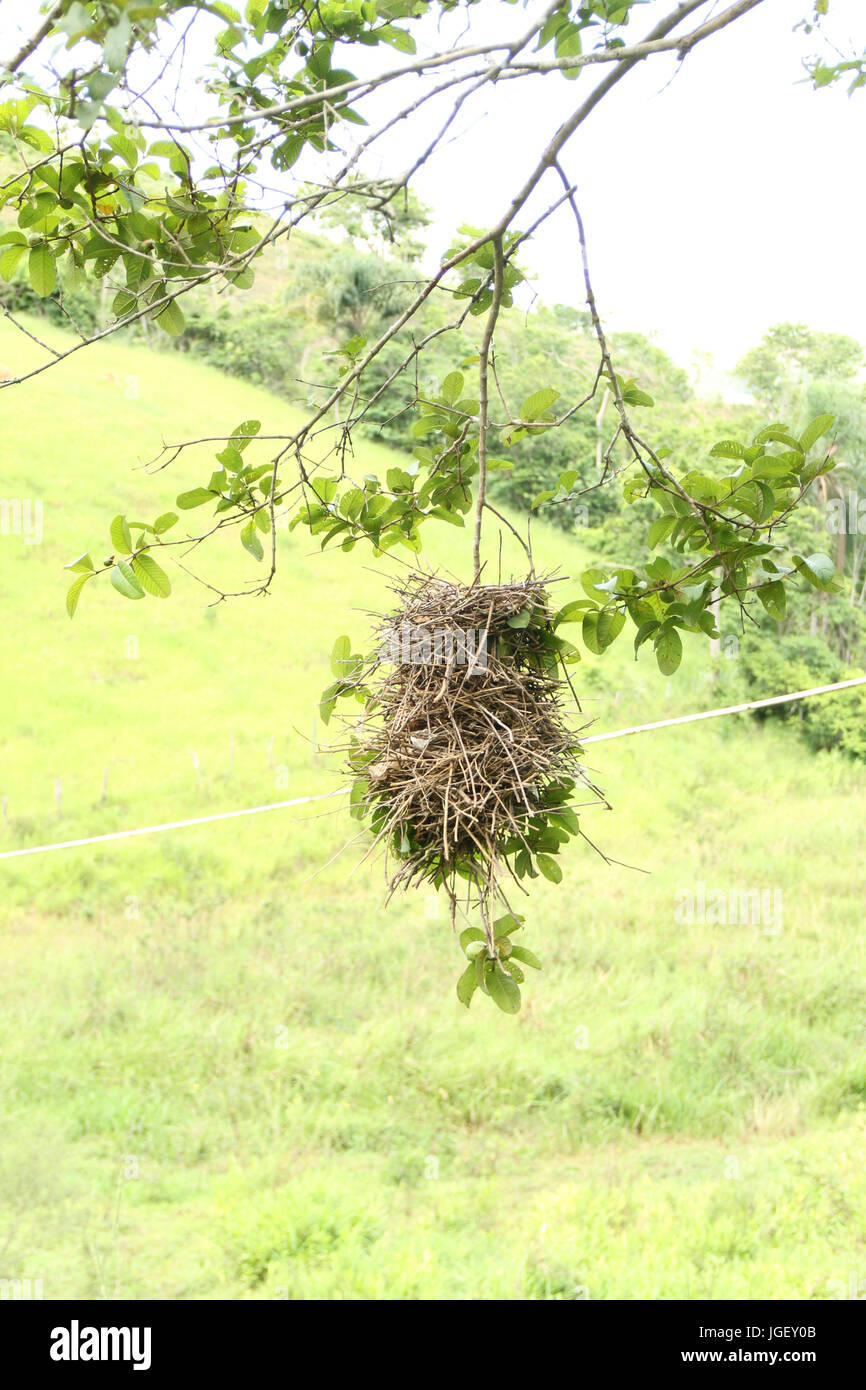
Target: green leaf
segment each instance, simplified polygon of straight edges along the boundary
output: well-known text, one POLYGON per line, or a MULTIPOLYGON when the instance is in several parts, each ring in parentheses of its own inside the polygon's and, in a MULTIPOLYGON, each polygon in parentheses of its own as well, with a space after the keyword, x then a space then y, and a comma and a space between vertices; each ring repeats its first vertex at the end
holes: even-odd
POLYGON ((611 610, 590 610, 584 614, 582 629, 583 640, 588 649, 595 654, 600 655, 610 646, 623 628, 625 621, 625 613, 611 610))
POLYGON ((202 487, 198 487, 177 495, 176 504, 181 510, 190 510, 207 502, 216 500, 216 494, 202 487))
POLYGON ((682 641, 678 630, 673 625, 662 629, 654 644, 659 668, 664 675, 671 675, 676 671, 680 664, 682 657, 682 641))
POLYGON ((518 1014, 521 1004, 521 997, 518 985, 504 971, 498 963, 486 978, 487 990, 493 1000, 502 1011, 511 1014, 518 1014))
POLYGON ((171 299, 154 318, 158 326, 171 336, 178 336, 183 332, 185 325, 185 318, 182 310, 176 299, 171 299))
POLYGON ((560 393, 552 388, 541 388, 525 398, 520 407, 519 417, 523 421, 534 422, 547 413, 558 398, 560 393))
POLYGON ((738 442, 731 440, 723 440, 715 444, 710 451, 710 455, 716 457, 722 457, 732 459, 743 459, 745 456, 745 447, 738 442))
MULTIPOLYGON (((759 431, 754 437, 754 444, 760 445, 770 441, 783 443, 794 449, 800 449, 800 443, 790 435, 784 424, 774 423, 759 431)), ((755 461, 751 457, 751 451, 746 451, 746 458, 751 461, 755 461)))
POLYGON ((814 587, 824 590, 831 585, 835 575, 835 567, 832 560, 825 553, 816 553, 808 557, 804 557, 796 554, 792 556, 795 567, 802 576, 814 587))
POLYGON ((341 497, 339 508, 342 515, 352 521, 357 520, 364 508, 366 500, 364 492, 359 488, 352 488, 341 497))
POLYGON ((786 592, 782 581, 774 581, 757 589, 759 599, 770 617, 777 621, 782 621, 786 616, 786 592))
POLYGON ((127 137, 120 134, 116 134, 108 139, 108 144, 115 152, 119 154, 129 168, 134 168, 138 161, 138 151, 133 141, 127 137))
POLYGON ((771 487, 768 483, 756 480, 755 485, 760 495, 761 500, 760 509, 758 515, 758 520, 762 523, 771 517, 776 508, 776 502, 775 495, 771 487))
POLYGON ((801 437, 799 443, 800 447, 804 453, 808 452, 818 439, 832 427, 835 417, 831 414, 823 414, 816 417, 808 424, 801 437))
POLYGON ((370 787, 369 779, 363 777, 353 783, 350 794, 350 815, 357 820, 363 820, 367 809, 366 800, 370 787))
POLYGON ((243 452, 252 440, 261 430, 261 421, 250 419, 243 422, 232 431, 231 437, 234 441, 234 448, 239 452, 243 452))
MULTIPOLYGON (((680 479, 683 488, 691 497, 700 502, 711 503, 719 499, 724 491, 722 484, 717 480, 696 471, 691 471, 680 479)), ((688 510, 688 504, 678 498, 686 510, 688 510)))
POLYGON ((764 455, 752 463, 752 471, 754 475, 761 475, 765 477, 781 478, 797 471, 803 466, 804 457, 800 449, 786 451, 777 455, 764 455))
POLYGON ((474 927, 468 927, 461 932, 459 939, 459 943, 462 950, 466 952, 468 946, 473 942, 485 942, 486 938, 484 933, 480 928, 474 927))
POLYGON ((387 470, 386 479, 388 488, 391 492, 406 491, 411 490, 413 482, 412 477, 402 469, 392 467, 387 470))
POLYGON ((32 287, 37 296, 44 298, 52 294, 56 285, 56 265, 54 255, 50 248, 44 243, 35 247, 30 251, 28 265, 29 275, 32 287))
POLYGON ((472 997, 478 985, 476 968, 473 961, 468 966, 458 979, 456 990, 458 999, 466 1008, 470 1007, 472 997))
POLYGON ((27 243, 10 245, 0 255, 0 277, 7 282, 11 280, 20 261, 27 252, 27 243))
MULTIPOLYGON (((554 40, 554 50, 557 58, 566 58, 581 55, 581 34, 579 26, 570 21, 566 21, 559 28, 554 40)), ((574 76, 579 73, 579 69, 570 75, 574 76)), ((569 75, 567 69, 565 75, 569 75)))
POLYGON ((436 518, 458 527, 466 526, 463 516, 458 513, 449 511, 442 507, 435 507, 429 514, 431 517, 436 518))
POLYGON ((131 600, 144 599, 144 591, 129 564, 124 560, 119 560, 111 570, 110 579, 113 586, 125 597, 131 600))
POLYGON ((76 610, 81 592, 85 584, 92 576, 90 573, 82 573, 73 582, 68 591, 66 597, 66 607, 69 617, 72 618, 76 610))
POLYGON ((321 478, 311 481, 310 488, 317 500, 324 504, 330 503, 336 494, 340 482, 340 478, 321 478))
POLYGON ((224 449, 217 453, 215 457, 222 466, 222 470, 234 473, 239 472, 243 467, 243 460, 240 450, 236 447, 228 444, 224 449))
POLYGON ((393 25, 389 24, 376 31, 378 38, 390 44, 401 52, 412 55, 416 52, 415 40, 408 32, 393 25))
POLYGON ((622 397, 624 403, 630 405, 639 405, 649 407, 654 406, 654 398, 646 392, 633 385, 623 390, 622 397))
POLYGON ((122 11, 117 24, 107 31, 103 44, 103 57, 106 67, 112 71, 119 71, 124 65, 128 48, 132 35, 132 27, 129 15, 122 11))
POLYGON ((144 589, 153 596, 164 598, 169 596, 171 592, 171 584, 169 578, 149 553, 143 552, 135 557, 132 561, 132 567, 136 577, 144 589))
POLYGON ((580 822, 578 817, 572 809, 567 807, 563 807, 554 813, 550 811, 549 816, 551 823, 565 828, 569 834, 576 835, 580 833, 580 822))
POLYGON ((535 510, 544 503, 548 501, 556 495, 556 492, 552 490, 545 490, 536 495, 532 500, 531 505, 531 510, 535 510))
POLYGON ((351 654, 351 643, 348 636, 340 636, 336 640, 332 649, 330 660, 331 670, 335 676, 345 678, 351 654))
POLYGON ((606 582, 607 572, 599 567, 593 567, 581 573, 580 580, 581 585, 588 597, 598 602, 604 603, 608 600, 609 596, 604 590, 600 590, 598 586, 601 582, 606 582))
POLYGON ((554 615, 553 620, 554 626, 581 621, 585 611, 595 607, 594 601, 586 599, 574 601, 567 604, 554 615))
POLYGON ((649 619, 640 625, 635 635, 634 642, 634 650, 636 656, 640 647, 658 628, 661 625, 657 619, 649 619))
POLYGON ((154 531, 157 535, 161 535, 177 523, 179 518, 175 512, 167 512, 158 517, 153 526, 154 531))
POLYGON ((624 627, 626 619, 625 611, 605 610, 599 614, 597 634, 602 650, 606 650, 618 636, 624 627))
POLYGON ((524 921, 523 917, 511 914, 507 914, 493 922, 493 933, 495 941, 508 936, 522 927, 524 921))
POLYGON ((542 966, 541 962, 535 954, 523 946, 517 945, 512 948, 511 956, 521 962, 535 969, 541 970, 542 966))
POLYGON ((340 685, 340 682, 335 682, 325 690, 320 698, 319 707, 320 714, 324 723, 328 723, 335 707, 340 685))
POLYGON ((558 481, 558 490, 568 497, 576 484, 582 477, 577 470, 568 469, 560 474, 558 481))
POLYGON ((80 571, 88 573, 94 572, 94 567, 92 559, 89 553, 85 553, 76 560, 64 566, 64 568, 73 571, 80 571))
POLYGON ((135 309, 137 301, 134 295, 125 290, 121 290, 114 297, 112 304, 112 311, 115 317, 119 319, 124 317, 135 309))
POLYGON ((563 874, 561 868, 554 858, 547 854, 536 854, 536 862, 539 870, 548 880, 554 883, 558 883, 562 881, 563 874))
POLYGON ((240 533, 241 544, 255 558, 260 561, 263 559, 264 552, 262 544, 257 532, 255 516, 245 524, 240 533))
POLYGON ((652 549, 663 540, 669 536, 679 521, 676 515, 668 515, 657 518, 650 527, 647 538, 648 547, 652 549))
POLYGON ((115 551, 127 554, 133 549, 132 538, 125 517, 120 514, 111 521, 110 529, 111 540, 115 551))
POLYGON ((460 399, 464 383, 464 378, 462 372, 454 371, 446 376, 442 384, 441 397, 446 404, 453 405, 460 399))

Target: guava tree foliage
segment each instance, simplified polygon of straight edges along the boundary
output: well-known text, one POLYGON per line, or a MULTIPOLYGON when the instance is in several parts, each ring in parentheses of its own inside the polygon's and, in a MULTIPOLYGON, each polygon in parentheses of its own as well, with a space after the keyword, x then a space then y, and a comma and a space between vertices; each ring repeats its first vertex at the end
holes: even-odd
MULTIPOLYGON (((19 3, 20 34, 0 56, 0 128, 8 148, 0 164, 0 277, 26 275, 37 296, 54 298, 75 336, 67 347, 44 346, 44 358, 0 383, 6 392, 123 327, 149 319, 170 336, 184 333, 184 297, 204 284, 243 290, 253 284, 259 259, 304 224, 388 227, 406 217, 418 173, 447 146, 458 204, 462 169, 455 135, 464 117, 520 95, 531 113, 533 84, 568 79, 575 88, 571 112, 554 131, 539 130, 537 151, 485 226, 461 227, 438 265, 402 291, 374 340, 350 336, 339 349, 340 379, 292 434, 277 436, 266 421, 201 422, 215 455, 197 487, 155 499, 153 519, 107 518, 112 555, 94 562, 90 549, 67 567, 75 573, 66 604, 72 616, 83 591, 106 579, 128 600, 170 595, 170 562, 186 568, 207 538, 234 528, 258 573, 239 593, 264 593, 277 574, 279 518, 308 531, 326 548, 420 552, 425 525, 467 526, 467 577, 481 577, 484 518, 515 528, 487 500, 487 476, 512 465, 512 451, 609 395, 616 411, 593 488, 622 487, 626 502, 656 505, 649 539, 659 556, 645 567, 618 562, 589 569, 555 613, 552 625, 580 633, 574 642, 549 634, 563 664, 580 660, 580 645, 600 654, 631 624, 635 647, 651 642, 663 673, 677 669, 684 631, 715 637, 719 603, 736 603, 745 619, 756 602, 781 619, 789 586, 834 587, 832 561, 785 546, 785 521, 832 458, 820 451, 833 417, 770 423, 752 439, 719 441, 705 459, 676 459, 643 423, 654 402, 640 384, 616 370, 594 298, 577 187, 564 165, 572 137, 632 68, 666 54, 680 60, 764 2, 681 0, 635 38, 646 0, 559 0, 504 9, 493 37, 476 0, 249 0, 243 9, 220 0, 60 0, 49 8, 19 3), (598 342, 597 368, 589 381, 538 380, 517 400, 505 398, 496 373, 496 325, 520 300, 527 272, 520 258, 538 226, 555 214, 572 220, 575 262, 562 275, 580 277, 598 342), (452 366, 433 392, 415 391, 415 450, 384 478, 357 472, 352 432, 399 373, 420 382, 426 343, 445 334, 453 347, 452 366), (384 382, 367 370, 434 295, 450 307, 445 326, 418 335, 384 382), (65 301, 84 276, 105 288, 106 322, 88 334, 65 301), (418 127, 411 167, 383 176, 393 130, 418 127)), ((574 469, 534 500, 536 510, 586 493, 585 472, 574 469)), ((326 719, 340 696, 358 694, 345 672, 322 698, 326 719)), ((160 459, 155 489, 164 487, 167 468, 193 440, 174 445, 160 459)), ((209 584, 219 602, 230 593, 209 584)))

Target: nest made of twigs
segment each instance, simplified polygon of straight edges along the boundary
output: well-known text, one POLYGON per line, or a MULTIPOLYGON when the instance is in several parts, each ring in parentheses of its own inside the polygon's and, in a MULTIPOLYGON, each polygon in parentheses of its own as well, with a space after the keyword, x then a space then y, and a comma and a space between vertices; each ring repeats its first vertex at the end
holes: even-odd
POLYGON ((578 737, 566 713, 566 699, 575 704, 562 654, 568 646, 555 633, 547 580, 533 578, 501 585, 463 585, 415 573, 395 587, 397 608, 378 622, 376 653, 366 662, 363 681, 370 694, 349 748, 348 764, 356 779, 352 797, 356 816, 370 819, 378 843, 385 842, 390 858, 390 892, 424 880, 447 889, 453 906, 460 890, 477 894, 486 923, 495 898, 509 906, 502 884, 503 870, 516 880, 542 872, 552 879, 561 875, 553 857, 571 834, 580 833, 574 809, 577 788, 589 788, 600 796, 580 766, 578 737))

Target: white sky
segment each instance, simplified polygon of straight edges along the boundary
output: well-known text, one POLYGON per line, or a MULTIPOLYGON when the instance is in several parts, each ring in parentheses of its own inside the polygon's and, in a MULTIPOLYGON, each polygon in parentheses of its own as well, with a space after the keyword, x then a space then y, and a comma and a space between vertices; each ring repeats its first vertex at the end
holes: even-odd
MULTIPOLYGON (((771 0, 694 50, 683 65, 661 54, 629 73, 573 138, 562 163, 578 186, 596 294, 602 313, 613 326, 650 332, 685 367, 693 351, 710 350, 727 369, 776 321, 804 321, 817 328, 849 332, 866 342, 866 281, 864 267, 866 88, 849 98, 843 87, 815 91, 801 79, 803 58, 815 50, 816 41, 791 27, 811 10, 811 0, 771 0)), ((482 224, 503 208, 560 120, 579 104, 597 78, 597 69, 572 82, 553 75, 505 84, 506 97, 489 102, 492 120, 464 126, 460 142, 424 170, 416 189, 435 209, 445 237, 458 219, 482 224)), ((565 211, 541 231, 526 258, 537 272, 537 287, 544 300, 582 303, 571 220, 565 211)), ((866 44, 865 0, 832 0, 833 31, 866 44)), ((629 28, 637 38, 670 3, 642 6, 629 28)), ((481 9, 503 13, 521 29, 523 11, 484 2, 481 9)), ((551 174, 550 191, 562 187, 551 174)))
MULTIPOLYGON (((766 0, 758 9, 697 47, 684 64, 660 54, 632 71, 606 99, 572 140, 562 162, 579 189, 598 303, 608 325, 650 333, 683 366, 692 366, 694 353, 713 352, 718 368, 730 368, 770 325, 781 320, 804 321, 817 328, 849 332, 866 342, 866 287, 863 270, 865 89, 849 98, 842 86, 815 92, 802 79, 802 61, 820 42, 792 28, 812 11, 813 0, 766 0)), ((436 212, 431 247, 438 255, 461 220, 486 226, 504 209, 560 121, 582 101, 602 71, 594 67, 572 83, 555 74, 502 83, 467 110, 453 137, 421 171, 413 187, 436 212)), ((537 276, 536 287, 544 301, 582 303, 573 224, 565 210, 546 225, 524 257, 537 276)), ((528 25, 524 6, 484 0, 471 11, 471 31, 463 43, 522 32, 528 25)), ((419 126, 403 122, 368 172, 400 172, 440 118, 431 107, 419 126)), ((831 0, 829 30, 849 50, 866 46, 866 0, 831 0)), ((39 7, 31 0, 7 0, 0 12, 3 50, 13 49, 18 26, 30 33, 39 7)), ((346 64, 359 72, 399 64, 402 56, 384 47, 347 54, 346 64)), ((639 38, 672 3, 653 0, 635 9, 628 37, 639 38)), ((427 34, 431 51, 459 38, 463 19, 455 16, 427 34)), ((551 199, 562 189, 553 173, 545 185, 551 199)), ((193 89, 194 111, 202 115, 201 91, 193 89)), ((189 54, 208 52, 203 36, 189 54)), ((426 78, 412 77, 407 82, 423 91, 426 78)), ((528 0, 527 13, 539 10, 542 0, 528 0)), ((531 205, 537 214, 547 196, 531 205)))

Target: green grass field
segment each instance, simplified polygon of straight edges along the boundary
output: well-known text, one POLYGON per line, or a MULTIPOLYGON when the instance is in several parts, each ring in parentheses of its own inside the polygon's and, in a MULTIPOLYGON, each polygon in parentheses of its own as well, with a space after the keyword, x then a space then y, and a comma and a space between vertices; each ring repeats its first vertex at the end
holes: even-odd
MULTIPOLYGON (((358 830, 338 801, 107 845, 0 863, 0 1279, 42 1279, 45 1298, 828 1298, 866 1292, 866 1011, 862 895, 866 769, 830 754, 811 755, 791 732, 740 718, 601 744, 588 757, 614 808, 593 814, 591 833, 608 854, 638 868, 610 868, 586 847, 569 852, 563 885, 533 884, 525 940, 545 960, 514 1020, 477 998, 468 1014, 453 995, 461 957, 437 898, 416 894, 384 908, 381 864, 361 865, 362 841, 327 863, 358 830), (680 923, 676 896, 700 883, 727 891, 782 890, 782 927, 680 923)), ((219 604, 179 572, 171 600, 128 604, 106 585, 86 591, 74 623, 65 616, 63 564, 85 549, 108 554, 107 522, 120 510, 153 518, 204 472, 206 451, 152 477, 142 468, 167 440, 227 431, 253 415, 273 434, 297 417, 278 400, 178 357, 107 344, 1 395, 5 497, 44 500, 44 543, 0 534, 0 793, 8 804, 0 851, 332 790, 342 782, 315 714, 333 640, 343 631, 362 641, 369 611, 386 602, 387 564, 358 554, 323 557, 300 532, 280 535, 280 572, 273 596, 219 604)), ((669 688, 645 650, 635 666, 628 643, 575 675, 597 731, 714 703, 711 661, 696 645, 669 688)), ((232 537, 200 561, 206 577, 252 578, 254 562, 232 537)), ((538 562, 573 577, 584 559, 565 535, 538 527, 538 562)), ((430 558, 466 575, 468 537, 443 528, 430 558)), ((38 350, 1 325, 0 366, 16 370, 38 350)), ((381 467, 388 455, 370 445, 365 466, 381 467)), ((519 573, 519 559, 506 539, 504 567, 519 573)))

